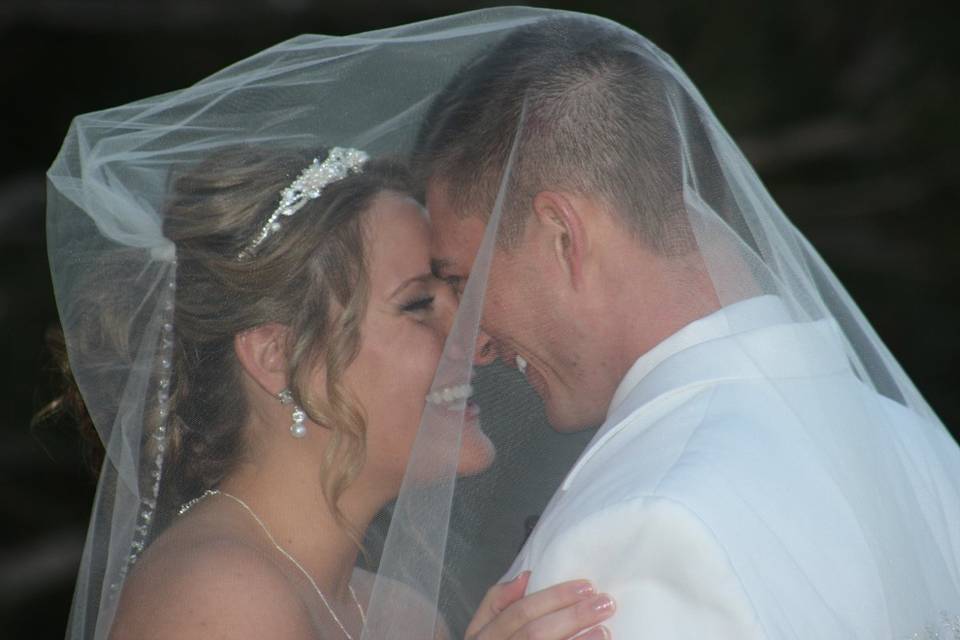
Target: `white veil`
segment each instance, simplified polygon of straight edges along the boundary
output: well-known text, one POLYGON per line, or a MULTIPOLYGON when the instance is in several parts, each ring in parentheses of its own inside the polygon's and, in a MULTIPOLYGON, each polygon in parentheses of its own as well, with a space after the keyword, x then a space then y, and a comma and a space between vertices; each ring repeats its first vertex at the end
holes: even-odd
MULTIPOLYGON (((130 561, 155 538, 166 517, 157 501, 170 477, 164 466, 164 423, 170 352, 177 333, 169 318, 176 301, 176 250, 161 232, 171 173, 237 143, 284 147, 334 145, 361 148, 373 156, 411 157, 438 113, 436 99, 461 68, 518 30, 535 30, 557 16, 580 20, 607 34, 650 69, 650 92, 671 117, 656 134, 655 144, 671 150, 681 186, 678 242, 692 240, 700 252, 721 307, 758 293, 780 296, 793 322, 827 321, 820 348, 849 364, 863 388, 892 399, 921 418, 921 437, 939 443, 944 458, 929 461, 935 474, 955 467, 955 443, 822 260, 782 213, 695 88, 673 61, 645 39, 608 21, 576 14, 525 8, 490 9, 348 37, 302 36, 271 48, 183 90, 76 118, 49 173, 48 242, 52 274, 72 368, 106 450, 67 634, 69 638, 107 638, 130 561), (80 349, 97 311, 89 306, 94 288, 108 295, 127 313, 129 345, 122 355, 80 349)), ((462 634, 483 592, 507 570, 532 524, 592 433, 556 434, 547 426, 541 401, 514 368, 496 365, 475 369, 473 358, 501 214, 516 203, 519 175, 528 165, 529 137, 538 135, 526 108, 514 113, 496 173, 488 224, 433 384, 436 390, 473 381, 484 428, 498 447, 494 467, 478 478, 456 478, 464 410, 427 404, 400 496, 368 532, 368 548, 377 576, 362 638, 432 638, 442 619, 455 635, 462 634), (413 586, 439 612, 411 616, 395 591, 413 586), (415 480, 425 473, 442 480, 425 489, 415 480)), ((915 473, 900 451, 872 447, 871 430, 892 428, 867 405, 841 394, 837 401, 847 410, 842 429, 823 429, 814 403, 794 408, 822 455, 825 474, 841 485, 878 564, 888 610, 879 613, 891 637, 907 637, 935 623, 943 610, 955 616, 960 590, 959 524, 931 507, 934 502, 905 490, 888 472, 915 473)), ((942 500, 960 502, 956 483, 942 500)))

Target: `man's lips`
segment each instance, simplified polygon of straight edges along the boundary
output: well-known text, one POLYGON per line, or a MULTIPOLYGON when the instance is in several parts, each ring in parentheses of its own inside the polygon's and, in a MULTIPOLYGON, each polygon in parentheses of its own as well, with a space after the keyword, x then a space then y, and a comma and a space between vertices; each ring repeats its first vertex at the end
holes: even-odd
POLYGON ((515 363, 516 367, 522 374, 526 375, 526 372, 528 364, 527 361, 520 355, 518 353, 515 357, 515 363))

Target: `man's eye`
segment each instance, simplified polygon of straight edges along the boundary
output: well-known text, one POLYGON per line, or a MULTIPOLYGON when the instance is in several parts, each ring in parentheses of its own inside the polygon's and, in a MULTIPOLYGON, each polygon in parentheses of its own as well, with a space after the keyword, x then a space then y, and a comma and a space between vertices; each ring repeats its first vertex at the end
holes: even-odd
POLYGON ((416 299, 403 305, 402 310, 405 312, 412 312, 423 311, 432 309, 435 297, 433 295, 416 299))

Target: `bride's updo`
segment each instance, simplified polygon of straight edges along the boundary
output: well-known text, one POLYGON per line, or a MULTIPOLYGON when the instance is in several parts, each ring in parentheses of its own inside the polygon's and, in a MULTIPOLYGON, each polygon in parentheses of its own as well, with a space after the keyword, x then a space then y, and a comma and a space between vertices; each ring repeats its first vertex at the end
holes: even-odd
MULTIPOLYGON (((382 190, 411 193, 412 184, 405 168, 397 162, 369 160, 361 171, 326 185, 320 197, 310 200, 293 216, 283 218, 280 230, 270 235, 250 258, 238 259, 239 253, 255 238, 278 204, 281 192, 316 158, 323 161, 328 151, 290 152, 243 146, 221 151, 174 177, 164 217, 164 235, 176 245, 177 267, 172 374, 170 378, 164 478, 157 515, 167 521, 180 505, 220 482, 246 454, 243 429, 249 410, 241 382, 241 367, 234 352, 234 337, 241 332, 271 322, 289 328, 286 350, 289 386, 295 400, 315 422, 331 431, 320 479, 325 497, 343 525, 349 529, 337 507, 338 498, 359 472, 364 460, 365 424, 363 412, 341 383, 341 375, 359 351, 361 326, 368 297, 364 213, 382 190), (312 395, 306 381, 317 365, 325 368, 326 390, 312 395)), ((102 350, 105 335, 117 350, 136 343, 123 333, 130 310, 117 308, 108 300, 91 301, 102 310, 89 344, 72 348, 102 350)), ((159 408, 155 408, 144 430, 142 447, 154 447, 151 422, 159 425, 159 408)))

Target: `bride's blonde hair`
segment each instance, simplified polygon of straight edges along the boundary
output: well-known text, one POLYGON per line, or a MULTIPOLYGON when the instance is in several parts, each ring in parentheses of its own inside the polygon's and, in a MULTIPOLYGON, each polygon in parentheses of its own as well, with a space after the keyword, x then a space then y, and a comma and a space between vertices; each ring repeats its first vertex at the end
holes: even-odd
MULTIPOLYGON (((343 372, 357 355, 362 338, 360 329, 369 293, 365 245, 367 236, 364 214, 380 191, 413 192, 407 169, 395 161, 369 160, 362 171, 328 185, 320 197, 310 201, 264 242, 253 257, 238 261, 238 254, 258 232, 277 204, 281 193, 315 157, 325 158, 326 150, 278 151, 246 146, 221 151, 174 177, 164 218, 164 235, 176 244, 177 272, 172 373, 169 383, 169 441, 164 456, 164 482, 157 511, 161 520, 169 520, 178 506, 220 482, 246 454, 246 442, 240 426, 246 422, 248 406, 240 381, 241 368, 234 351, 235 335, 266 323, 279 323, 288 329, 286 348, 289 387, 296 401, 313 421, 331 430, 320 478, 323 493, 339 522, 359 544, 360 534, 346 521, 338 507, 339 497, 356 477, 364 462, 366 425, 363 410, 341 382, 343 372), (311 393, 306 382, 318 365, 325 369, 326 387, 322 394, 311 393)), ((108 292, 103 299, 88 301, 99 313, 91 317, 73 350, 89 358, 106 349, 135 360, 128 345, 139 343, 127 334, 132 310, 121 308, 108 292)), ((143 456, 154 457, 152 431, 159 422, 159 406, 144 427, 143 456)), ((104 264, 97 277, 110 277, 111 265, 104 264)), ((113 252, 111 261, 122 270, 124 259, 113 252)))

